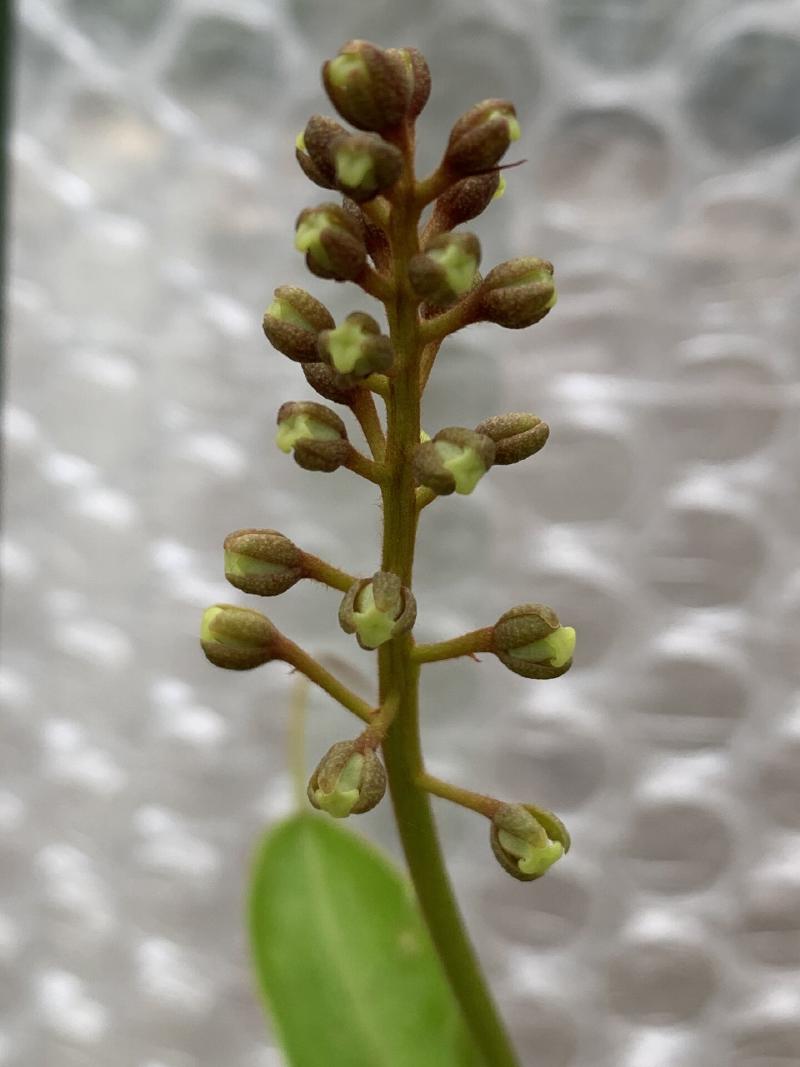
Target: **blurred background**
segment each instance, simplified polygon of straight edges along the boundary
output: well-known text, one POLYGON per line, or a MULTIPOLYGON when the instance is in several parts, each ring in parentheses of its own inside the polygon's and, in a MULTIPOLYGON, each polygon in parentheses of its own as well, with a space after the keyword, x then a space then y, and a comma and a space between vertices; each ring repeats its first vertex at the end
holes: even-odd
MULTIPOLYGON (((350 36, 421 48, 432 66, 434 93, 419 125, 422 168, 435 165, 454 118, 484 96, 512 98, 524 128, 505 196, 474 222, 487 266, 522 253, 553 259, 561 297, 552 315, 528 332, 476 326, 441 351, 424 410, 428 432, 510 410, 531 409, 552 426, 548 447, 525 465, 492 471, 472 497, 437 501, 420 523, 418 637, 431 641, 489 623, 520 600, 546 601, 579 633, 574 668, 564 679, 535 684, 509 674, 493 658, 427 667, 422 718, 430 768, 463 784, 556 809, 573 832, 572 854, 535 886, 513 883, 491 860, 484 822, 443 804, 438 807, 454 884, 527 1067, 784 1067, 800 1062, 800 529, 797 330, 800 326, 800 3, 723 0, 405 0, 23 0, 18 9, 11 158, 11 238, 7 336, 0 747, 0 1067, 281 1067, 251 986, 241 914, 250 852, 264 827, 291 807, 285 747, 290 678, 282 664, 237 677, 210 668, 196 645, 201 608, 218 600, 248 603, 222 579, 222 537, 236 527, 269 526, 352 572, 373 573, 380 519, 373 490, 348 473, 307 474, 273 447, 275 409, 286 399, 314 399, 297 367, 266 345, 259 322, 277 284, 304 284, 337 315, 376 306, 354 287, 311 279, 292 245, 294 216, 327 195, 306 182, 294 161, 294 138, 312 112, 330 113, 318 68, 350 36)), ((358 684, 371 662, 336 626, 337 594, 302 584, 266 607, 281 628, 358 684)), ((309 761, 354 730, 345 713, 315 694, 309 729, 309 761)), ((357 826, 396 853, 388 804, 357 826)))

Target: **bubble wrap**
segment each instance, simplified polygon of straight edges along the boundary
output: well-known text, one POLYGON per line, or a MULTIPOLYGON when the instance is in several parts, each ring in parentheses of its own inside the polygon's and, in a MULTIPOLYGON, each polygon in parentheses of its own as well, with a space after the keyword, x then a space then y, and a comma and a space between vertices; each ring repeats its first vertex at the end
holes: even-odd
MULTIPOLYGON (((506 196, 476 222, 486 265, 523 253, 554 260, 561 300, 546 321, 524 333, 476 326, 442 349, 424 409, 427 430, 528 407, 553 427, 547 448, 527 464, 493 471, 472 497, 437 501, 420 523, 418 637, 431 641, 489 623, 520 599, 549 602, 579 633, 574 669, 557 682, 525 683, 490 658, 427 667, 422 718, 429 768, 464 784, 557 809, 573 831, 573 853, 533 886, 507 880, 491 858, 483 820, 437 802, 450 868, 482 957, 527 1067, 783 1067, 800 1063, 800 605, 798 457, 800 3, 687 0, 369 0, 21 0, 13 147, 13 240, 7 385, 0 809, 0 1067, 281 1067, 251 985, 242 921, 248 857, 262 829, 291 806, 285 759, 289 672, 279 664, 240 677, 213 670, 200 655, 196 635, 201 608, 219 599, 247 603, 221 578, 221 539, 235 527, 276 526, 305 548, 359 574, 375 569, 379 520, 374 490, 348 473, 304 473, 271 444, 279 402, 313 398, 297 368, 265 345, 259 320, 276 284, 304 283, 337 314, 376 306, 354 288, 310 279, 292 245, 292 218, 324 195, 303 180, 293 158, 294 137, 312 111, 326 110, 317 68, 349 35, 421 47, 432 65, 435 92, 421 124, 421 166, 433 166, 454 117, 483 96, 512 97, 524 126, 506 196)), ((336 626, 337 595, 302 584, 267 607, 280 627, 370 692, 366 657, 336 626)), ((354 729, 345 713, 314 693, 308 733, 309 761, 354 729)), ((387 804, 359 821, 359 828, 398 854, 387 804)))

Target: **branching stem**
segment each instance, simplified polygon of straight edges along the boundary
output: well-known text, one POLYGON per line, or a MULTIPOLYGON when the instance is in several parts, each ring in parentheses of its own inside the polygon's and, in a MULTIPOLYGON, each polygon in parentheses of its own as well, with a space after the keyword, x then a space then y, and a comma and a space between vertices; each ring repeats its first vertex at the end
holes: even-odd
MULTIPOLYGON (((397 696, 399 710, 382 746, 399 833, 420 906, 443 966, 475 1042, 488 1067, 520 1067, 493 1002, 454 897, 433 818, 428 792, 419 782, 426 781, 419 735, 419 666, 413 659, 413 640, 408 633, 382 645, 379 650, 380 699, 385 702, 391 693, 397 696)), ((421 366, 423 342, 418 300, 409 287, 407 264, 418 249, 418 223, 422 206, 437 194, 434 183, 415 185, 413 167, 413 134, 407 129, 396 141, 406 157, 405 174, 393 189, 390 237, 394 269, 393 297, 386 304, 397 369, 387 400, 387 480, 382 489, 384 519, 382 569, 398 574, 404 585, 411 589, 419 502, 414 480, 412 458, 420 439, 421 366)))
POLYGON ((302 673, 307 679, 321 688, 340 704, 365 722, 370 723, 375 717, 375 708, 353 692, 310 655, 292 641, 282 635, 280 639, 280 658, 302 673))
POLYGON ((478 653, 492 651, 492 643, 493 627, 486 627, 459 636, 450 640, 438 643, 416 645, 412 651, 412 659, 418 663, 427 663, 452 659, 464 656, 473 656, 478 653))

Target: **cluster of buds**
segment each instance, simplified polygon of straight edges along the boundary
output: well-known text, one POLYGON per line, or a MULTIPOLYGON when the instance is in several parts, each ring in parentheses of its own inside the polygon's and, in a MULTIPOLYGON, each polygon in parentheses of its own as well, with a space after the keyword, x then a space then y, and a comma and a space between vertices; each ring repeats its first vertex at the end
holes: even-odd
MULTIPOLYGON (((501 159, 521 134, 515 108, 507 99, 484 99, 455 122, 439 165, 431 177, 417 182, 409 158, 414 142, 411 126, 429 99, 431 80, 426 61, 415 48, 387 49, 353 39, 322 67, 324 87, 340 119, 314 114, 296 140, 296 160, 313 184, 342 196, 303 210, 295 222, 295 244, 315 277, 356 284, 386 305, 392 330, 388 337, 374 317, 356 309, 338 323, 326 306, 299 286, 279 285, 263 319, 264 334, 278 351, 300 365, 308 385, 326 400, 350 408, 365 432, 372 460, 352 446, 343 419, 330 407, 313 401, 284 402, 277 413, 276 445, 306 470, 332 472, 344 466, 381 486, 385 499, 402 480, 407 518, 439 496, 470 494, 490 469, 524 461, 539 452, 548 440, 549 426, 533 413, 513 412, 486 419, 473 428, 447 427, 416 442, 418 410, 397 447, 399 397, 419 399, 430 370, 424 352, 460 327, 483 320, 516 330, 540 321, 556 303, 552 263, 535 257, 512 259, 480 275, 481 249, 477 236, 456 228, 481 215, 504 190, 501 159), (408 306, 416 309, 419 352, 409 352, 408 306), (420 233, 402 233, 405 218, 418 219, 429 204, 433 208, 420 233), (390 414, 385 431, 374 405, 373 391, 388 401, 390 414)), ((389 568, 357 580, 308 554, 276 530, 247 528, 234 531, 223 541, 226 580, 243 593, 270 597, 285 593, 303 579, 318 579, 343 593, 338 615, 340 627, 369 652, 397 641, 396 653, 421 663, 476 651, 490 652, 508 669, 527 679, 556 679, 572 664, 576 633, 547 606, 528 602, 503 613, 494 626, 433 646, 416 645, 411 633, 418 613, 414 594, 389 568)), ((203 613, 201 645, 211 664, 242 671, 279 659, 301 670, 368 723, 360 738, 335 743, 316 766, 308 785, 309 802, 337 819, 371 810, 386 793, 387 775, 377 753, 400 709, 371 708, 283 635, 258 610, 218 603, 203 613)), ((503 870, 526 882, 538 878, 570 848, 568 832, 554 814, 529 804, 508 803, 474 794, 471 806, 489 818, 491 847, 503 870)), ((379 656, 382 667, 396 656, 379 656)))

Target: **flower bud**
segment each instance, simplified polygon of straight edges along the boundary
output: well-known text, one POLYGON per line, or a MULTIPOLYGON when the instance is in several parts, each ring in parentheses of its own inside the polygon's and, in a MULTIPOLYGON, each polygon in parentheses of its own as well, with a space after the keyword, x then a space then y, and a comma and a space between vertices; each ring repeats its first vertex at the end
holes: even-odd
POLYGON ((330 158, 334 166, 336 187, 356 202, 366 202, 396 183, 403 169, 403 157, 401 152, 375 134, 364 133, 354 134, 344 133, 333 140, 330 146, 330 158))
POLYGON ((340 374, 364 377, 374 372, 385 372, 392 365, 393 349, 389 338, 381 334, 379 325, 372 317, 362 312, 350 313, 339 327, 321 332, 318 339, 318 352, 321 359, 332 366, 340 374))
POLYGON ((415 474, 418 482, 428 487, 439 495, 448 495, 454 492, 464 495, 471 493, 481 478, 493 465, 495 453, 494 443, 489 436, 459 427, 441 429, 431 441, 421 444, 415 452, 414 461, 415 474))
POLYGON ((321 362, 315 363, 303 363, 301 367, 308 383, 315 391, 325 398, 336 403, 351 405, 359 388, 358 382, 349 376, 340 374, 331 367, 321 362))
POLYGON ((303 565, 303 554, 292 541, 276 531, 267 529, 242 529, 229 534, 224 541, 224 563, 226 580, 244 592, 264 596, 273 596, 285 592, 304 576, 303 565))
POLYGON ((493 652, 512 672, 528 678, 545 679, 558 677, 566 672, 572 664, 572 657, 575 645, 575 630, 571 627, 562 627, 556 614, 549 607, 539 604, 523 604, 509 610, 498 620, 493 630, 493 652))
POLYGON ((386 775, 382 764, 374 751, 370 749, 360 751, 354 741, 342 741, 334 744, 318 764, 310 779, 307 792, 311 805, 337 818, 344 818, 352 814, 358 814, 371 810, 380 802, 386 792, 386 775))
POLYGON ((345 196, 343 200, 342 207, 351 217, 361 230, 367 252, 379 270, 386 272, 390 270, 392 258, 389 240, 384 230, 368 218, 355 201, 345 196))
POLYGON ((403 586, 398 576, 390 572, 378 571, 372 578, 360 579, 351 586, 341 603, 339 611, 340 626, 347 633, 355 633, 360 647, 369 650, 375 649, 393 638, 411 630, 416 620, 416 602, 412 592, 403 586))
POLYGON ((322 71, 324 86, 333 105, 344 119, 360 130, 380 132, 398 125, 406 114, 411 89, 405 61, 396 53, 390 53, 364 40, 351 40, 341 48, 338 55, 324 64, 322 71))
POLYGON ((278 632, 271 622, 259 612, 248 608, 225 604, 217 604, 206 609, 202 617, 201 630, 201 646, 208 660, 215 665, 226 669, 245 670, 254 668, 276 658, 278 632))
POLYGON ((532 881, 542 876, 570 847, 569 834, 561 821, 551 812, 525 804, 503 804, 492 818, 490 837, 491 846, 495 856, 502 867, 515 878, 522 881, 532 881))
POLYGON ((347 133, 346 129, 334 120, 320 115, 313 115, 308 121, 303 132, 296 140, 296 158, 301 168, 310 180, 321 187, 329 189, 335 188, 335 168, 330 155, 330 145, 334 139, 347 133))
POLYGON ((305 362, 318 360, 317 339, 320 331, 332 328, 335 324, 333 317, 325 306, 303 289, 295 286, 285 285, 275 289, 275 299, 265 312, 263 319, 263 330, 271 344, 281 353, 296 361, 305 362))
POLYGON ((476 427, 476 431, 491 438, 495 444, 495 465, 507 465, 519 462, 531 456, 544 447, 549 435, 549 426, 536 416, 528 413, 506 413, 485 420, 476 427))
POLYGON ((416 119, 423 109, 429 98, 431 89, 431 76, 427 62, 421 52, 415 48, 407 47, 399 49, 388 49, 386 54, 392 57, 398 56, 402 61, 405 69, 408 82, 408 95, 407 114, 410 119, 416 119))
POLYGON ((500 178, 496 170, 486 173, 467 177, 450 186, 435 202, 431 221, 431 228, 436 232, 448 231, 480 215, 486 208, 495 196, 499 187, 500 178))
POLYGON ((494 167, 505 153, 511 142, 520 139, 520 129, 513 104, 504 100, 490 99, 477 104, 458 119, 452 129, 442 165, 453 175, 464 176, 476 174, 494 167))
POLYGON ((329 472, 334 471, 346 461, 350 450, 345 425, 336 413, 325 406, 312 402, 286 402, 280 407, 277 418, 278 428, 276 443, 281 450, 287 453, 294 451, 295 460, 303 469, 329 472))
POLYGON ((505 327, 515 329, 527 327, 541 320, 556 303, 556 290, 552 279, 554 266, 548 261, 532 257, 508 261, 497 266, 486 275, 481 286, 480 305, 481 318, 505 327))
POLYGON ((432 305, 439 307, 450 306, 474 286, 481 254, 479 241, 472 233, 445 233, 432 238, 423 252, 412 257, 409 262, 408 271, 412 287, 416 294, 432 305))
POLYGON ((297 218, 296 226, 295 247, 306 254, 306 263, 310 271, 320 277, 343 281, 357 278, 366 264, 366 252, 363 231, 355 219, 336 203, 326 203, 316 207, 304 209, 297 218))

